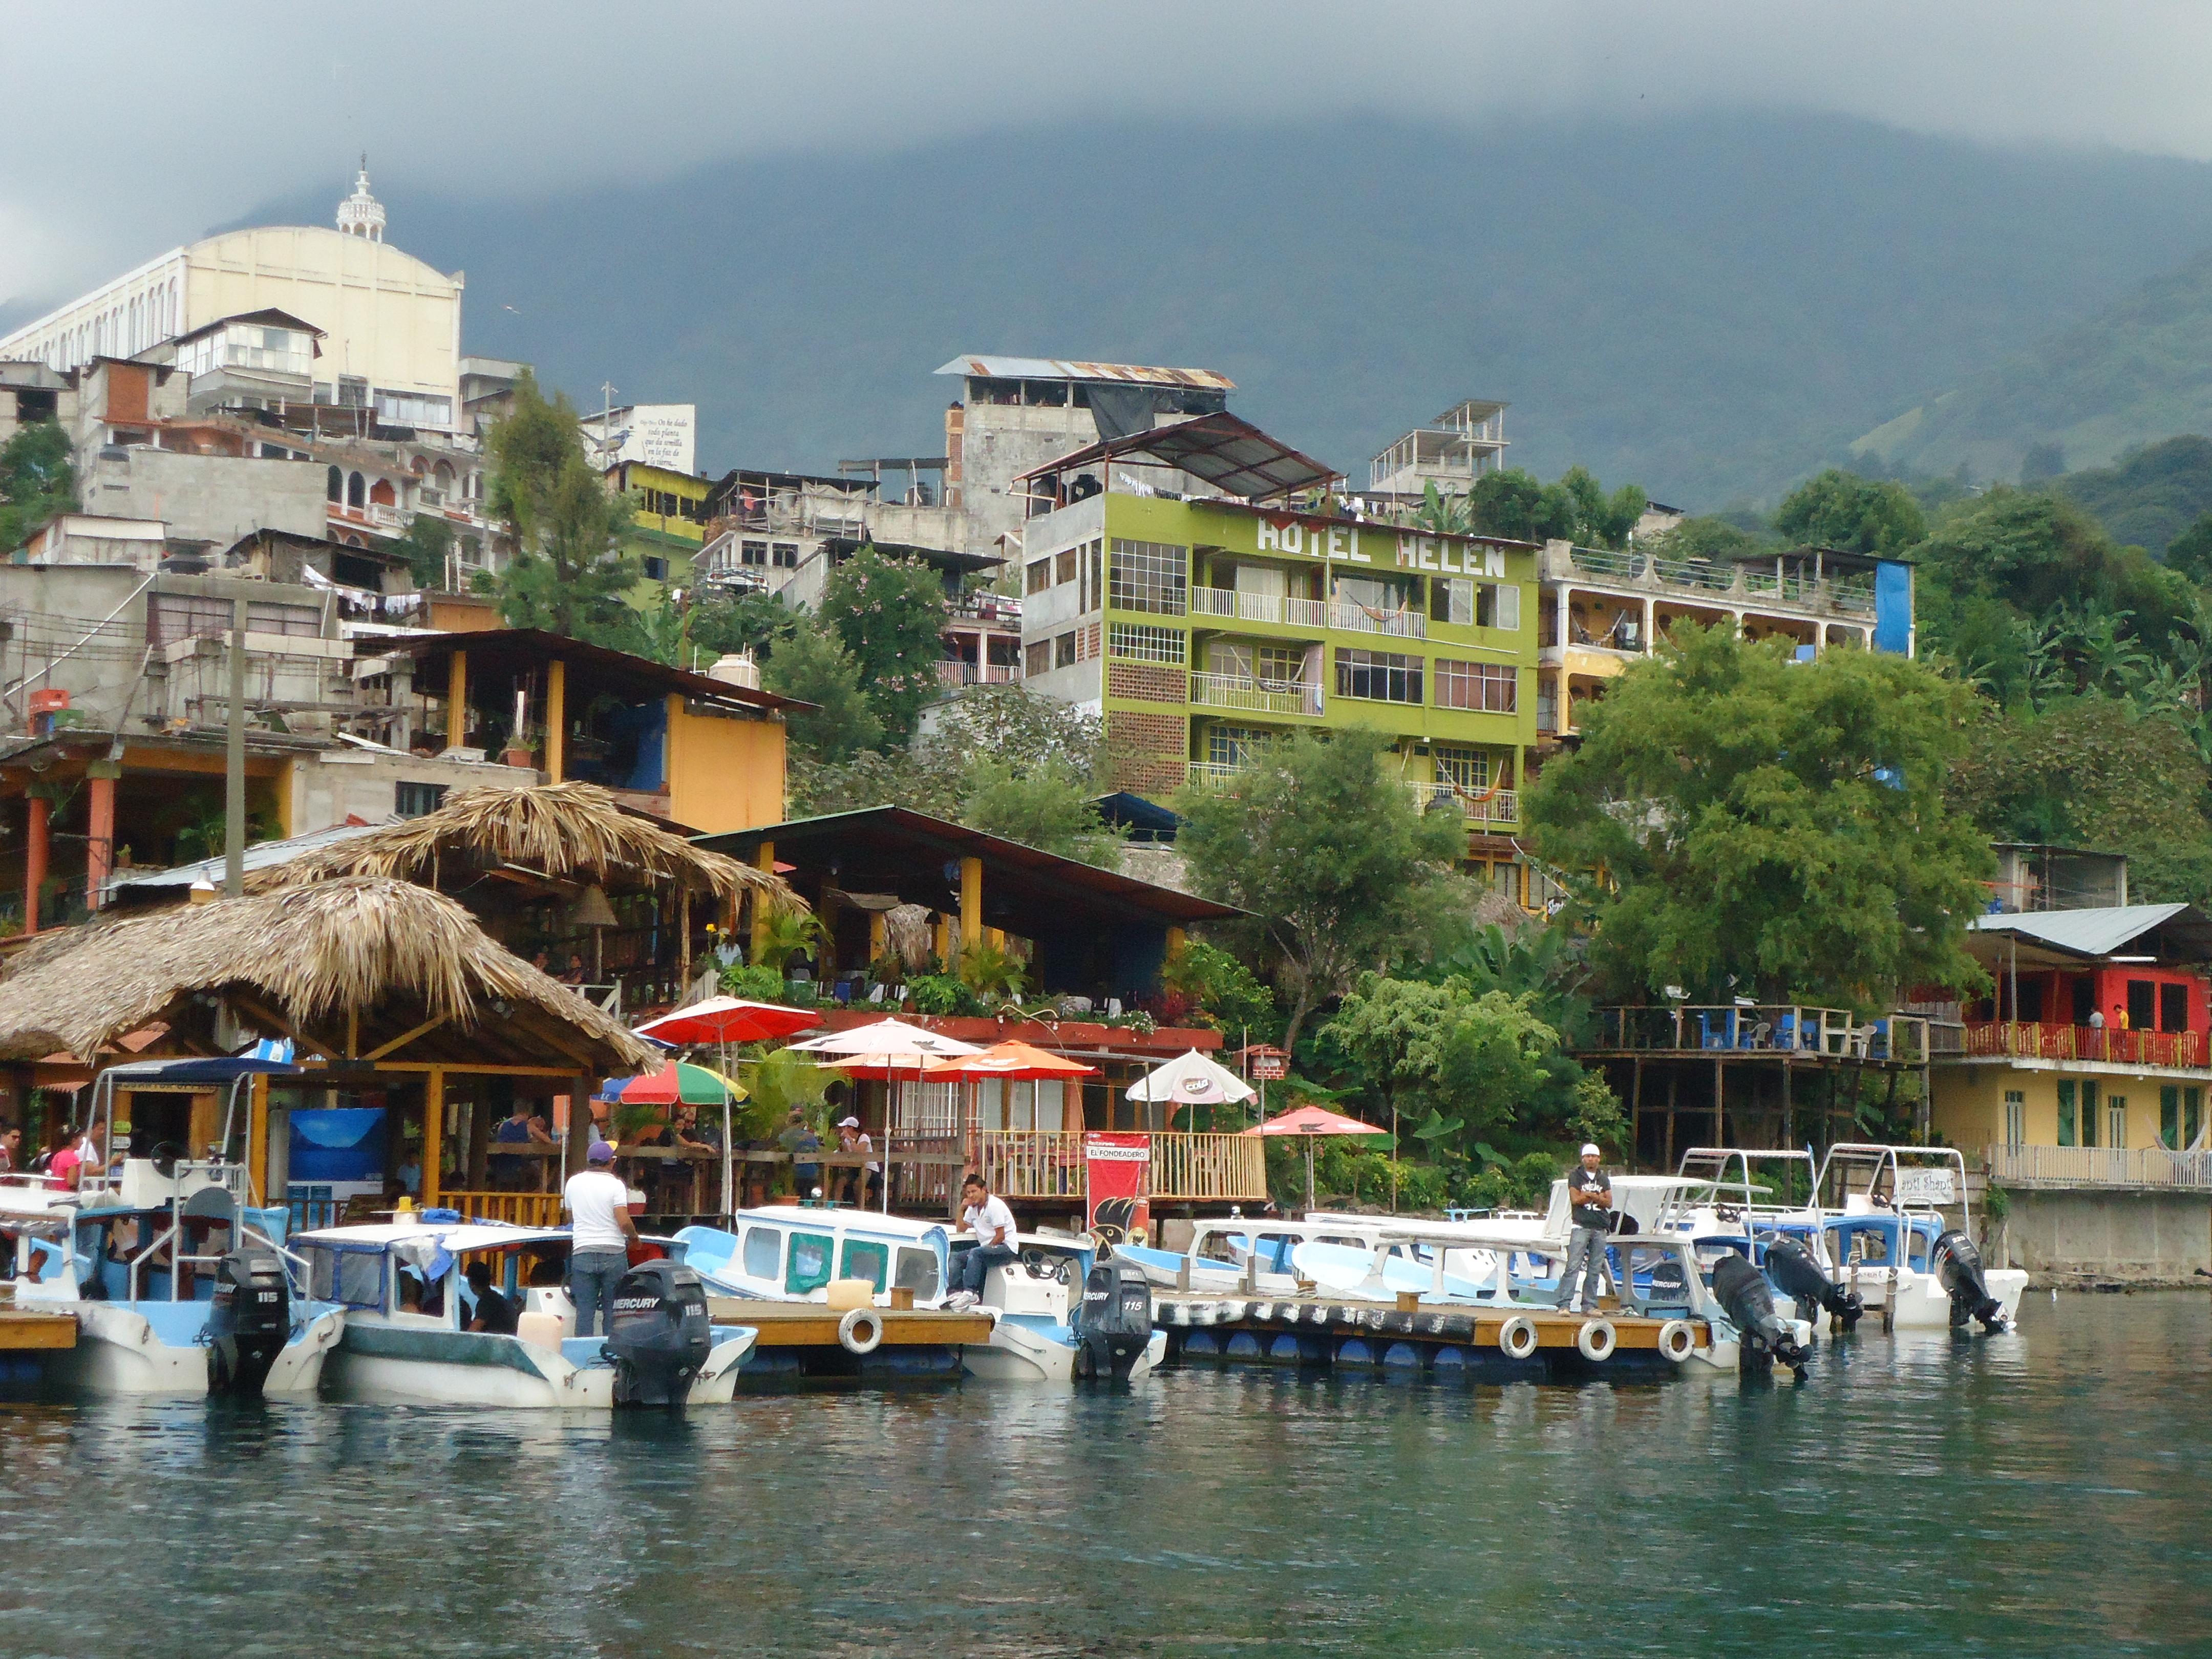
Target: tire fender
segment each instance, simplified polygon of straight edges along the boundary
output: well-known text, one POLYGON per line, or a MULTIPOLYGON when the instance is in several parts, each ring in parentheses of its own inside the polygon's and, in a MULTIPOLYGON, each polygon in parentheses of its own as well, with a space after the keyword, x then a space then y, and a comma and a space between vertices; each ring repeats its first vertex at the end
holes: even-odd
POLYGON ((841 1317, 837 1328, 838 1342, 848 1352, 857 1356, 869 1355, 881 1346, 884 1334, 884 1320, 879 1311, 871 1306, 849 1310, 841 1317))

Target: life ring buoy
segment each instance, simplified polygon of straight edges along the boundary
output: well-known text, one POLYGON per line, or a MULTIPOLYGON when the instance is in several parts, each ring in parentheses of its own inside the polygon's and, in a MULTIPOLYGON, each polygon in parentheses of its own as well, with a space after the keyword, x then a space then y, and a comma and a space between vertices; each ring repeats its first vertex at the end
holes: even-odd
POLYGON ((1532 1357, 1537 1350, 1540 1341, 1539 1333, 1533 1321, 1524 1316, 1516 1316, 1504 1322, 1499 1330, 1498 1343, 1500 1350, 1508 1358, 1523 1361, 1532 1357))
POLYGON ((882 1344, 884 1334, 882 1315, 872 1306, 848 1310, 840 1320, 837 1329, 838 1341, 847 1351, 857 1356, 865 1356, 872 1352, 882 1344))
POLYGON ((1601 1362, 1610 1358, 1616 1346, 1617 1334, 1614 1326, 1608 1320, 1596 1319, 1584 1323, 1577 1334, 1577 1348, 1585 1358, 1594 1362, 1601 1362))
POLYGON ((1687 1321, 1674 1318, 1663 1324, 1657 1337, 1658 1350, 1665 1358, 1678 1365, 1686 1363, 1692 1356, 1695 1345, 1694 1334, 1687 1321))

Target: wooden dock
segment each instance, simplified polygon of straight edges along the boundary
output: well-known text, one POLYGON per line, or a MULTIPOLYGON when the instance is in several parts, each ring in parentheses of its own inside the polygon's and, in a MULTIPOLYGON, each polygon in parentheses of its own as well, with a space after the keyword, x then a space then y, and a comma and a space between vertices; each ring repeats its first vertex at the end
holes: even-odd
MULTIPOLYGON (((741 1298, 708 1297, 708 1309, 714 1324, 749 1326, 759 1331, 756 1350, 839 1346, 838 1328, 843 1315, 820 1304, 778 1303, 741 1298)), ((883 1347, 981 1345, 989 1342, 992 1331, 991 1317, 981 1313, 935 1310, 878 1309, 872 1310, 883 1322, 883 1347)))
POLYGON ((74 1349, 79 1333, 76 1318, 71 1314, 0 1306, 0 1352, 52 1351, 74 1349))
MULTIPOLYGON (((1589 1316, 1538 1308, 1493 1308, 1401 1299, 1399 1304, 1307 1296, 1274 1297, 1156 1291, 1155 1323, 1170 1333, 1170 1354, 1179 1359, 1383 1371, 1481 1380, 1537 1380, 1622 1374, 1662 1375, 1677 1369, 1660 1351, 1661 1334, 1669 1321, 1613 1311, 1589 1316), (1606 1359, 1586 1358, 1578 1345, 1583 1328, 1601 1320, 1612 1328, 1615 1346, 1606 1359), (1524 1319, 1534 1328, 1535 1349, 1525 1358, 1513 1358, 1501 1347, 1501 1333, 1515 1319, 1524 1319)), ((1705 1321, 1686 1322, 1697 1346, 1711 1340, 1705 1321)))

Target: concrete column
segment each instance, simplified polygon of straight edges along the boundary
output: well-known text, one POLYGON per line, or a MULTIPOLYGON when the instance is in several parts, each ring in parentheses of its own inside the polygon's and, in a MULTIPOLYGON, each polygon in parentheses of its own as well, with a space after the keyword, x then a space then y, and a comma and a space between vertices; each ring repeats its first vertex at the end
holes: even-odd
POLYGON ((47 872, 49 803, 43 796, 34 795, 27 798, 23 931, 27 935, 40 931, 40 894, 47 872))
POLYGON ((113 868, 116 783, 120 772, 119 762, 100 761, 90 763, 87 768, 88 817, 87 858, 86 904, 88 910, 100 908, 101 887, 113 868))
POLYGON ((467 658, 465 651, 455 650, 450 657, 446 733, 447 744, 449 748, 465 745, 466 732, 467 658))
POLYGON ((555 783, 562 782, 565 739, 565 661, 556 658, 549 664, 545 717, 546 734, 544 759, 548 781, 555 783))
POLYGON ((1652 654, 1656 647, 1656 601, 1647 595, 1642 601, 1642 628, 1641 635, 1644 654, 1652 654))
POLYGON ((963 951, 981 944, 982 927, 982 866, 980 858, 966 857, 960 860, 960 937, 963 951))

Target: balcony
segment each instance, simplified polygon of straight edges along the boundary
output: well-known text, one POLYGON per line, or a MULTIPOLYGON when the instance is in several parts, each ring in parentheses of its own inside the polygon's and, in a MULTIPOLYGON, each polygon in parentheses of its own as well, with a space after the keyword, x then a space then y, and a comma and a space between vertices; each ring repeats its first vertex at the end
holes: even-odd
POLYGON ((2010 1059, 2051 1062, 2082 1062, 2177 1069, 2199 1068, 2203 1066, 2204 1039, 2196 1031, 2161 1032, 2029 1022, 1975 1022, 1966 1024, 1963 1057, 1969 1059, 2010 1059))
POLYGON ((1639 552, 1564 547, 1556 544, 1547 548, 1540 562, 1541 578, 1547 582, 1587 580, 1599 585, 1674 592, 1693 600, 1706 596, 1732 595, 1741 603, 1808 610, 1826 609, 1870 618, 1875 610, 1872 580, 1860 578, 1811 578, 1791 573, 1759 570, 1755 565, 1662 559, 1639 552))
POLYGON ((1597 1030, 1585 1051, 1600 1053, 1787 1054, 1919 1065, 1933 1055, 1955 1054, 1957 1028, 1919 1016, 1894 1013, 1859 1024, 1850 1009, 1801 1005, 1680 1005, 1608 1006, 1595 1010, 1597 1030))
POLYGON ((1290 681, 1255 679, 1230 675, 1193 673, 1188 678, 1188 702, 1192 706, 1269 715, 1319 717, 1324 711, 1321 688, 1290 681))
POLYGON ((963 659, 945 659, 935 664, 938 684, 942 689, 951 690, 980 684, 1005 684, 1021 681, 1024 671, 1020 665, 1011 664, 978 664, 963 659))
POLYGON ((2163 1147, 2120 1148, 2036 1146, 1990 1146, 1982 1151, 1990 1184, 2009 1189, 2087 1188, 2212 1191, 2212 1152, 2174 1152, 2163 1147))
MULTIPOLYGON (((1154 1200, 1265 1202, 1267 1191, 1263 1141, 1232 1133, 1156 1133, 1152 1134, 1148 1194, 1154 1200)), ((1085 1134, 1080 1131, 984 1131, 975 1134, 974 1161, 981 1168, 994 1194, 1014 1199, 1064 1198, 1079 1203, 1085 1193, 1085 1134)))
POLYGON ((1475 791, 1447 781, 1408 781, 1405 786, 1423 811, 1439 805, 1455 806, 1470 823, 1508 825, 1519 823, 1517 792, 1510 790, 1475 791))
POLYGON ((1188 615, 1252 623, 1269 626, 1366 633, 1417 639, 1426 638, 1426 617, 1416 611, 1378 611, 1347 603, 1287 598, 1194 586, 1188 590, 1188 615))

